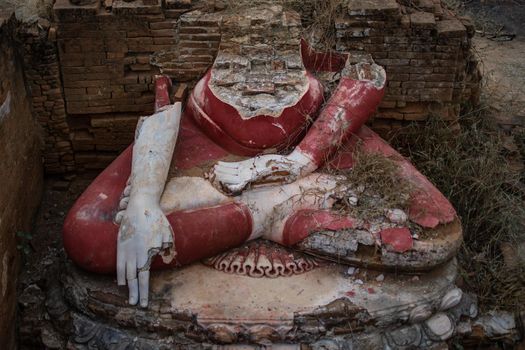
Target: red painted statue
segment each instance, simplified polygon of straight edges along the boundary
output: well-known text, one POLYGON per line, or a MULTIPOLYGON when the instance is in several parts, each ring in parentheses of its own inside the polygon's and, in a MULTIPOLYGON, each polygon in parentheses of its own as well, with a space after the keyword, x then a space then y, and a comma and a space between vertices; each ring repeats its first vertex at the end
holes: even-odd
MULTIPOLYGON (((118 284, 129 287, 129 303, 147 307, 150 269, 176 267, 215 255, 254 239, 263 238, 287 246, 294 246, 321 231, 345 232, 355 236, 354 245, 373 247, 369 249, 347 248, 348 254, 338 257, 339 261, 372 267, 412 270, 424 270, 445 262, 455 254, 461 239, 461 233, 454 209, 438 190, 409 163, 364 124, 374 112, 383 97, 386 81, 384 69, 370 61, 355 62, 355 56, 316 53, 302 40, 300 50, 279 52, 270 46, 256 46, 248 55, 221 50, 213 66, 194 88, 182 113, 180 103, 170 105, 168 77, 159 77, 156 82, 156 113, 140 122, 135 143, 119 156, 85 191, 70 211, 64 226, 64 244, 69 257, 82 268, 99 273, 117 273, 118 284), (399 164, 400 175, 411 183, 410 209, 407 213, 397 208, 390 208, 379 223, 351 217, 333 209, 336 199, 351 190, 330 169, 352 169, 352 150, 359 139, 363 152, 384 154, 399 164), (313 75, 324 71, 338 73, 338 85, 325 102, 325 86, 313 75), (414 225, 435 233, 432 239, 415 239, 411 231, 414 225)), ((318 255, 334 256, 332 250, 313 245, 308 249, 318 255)))

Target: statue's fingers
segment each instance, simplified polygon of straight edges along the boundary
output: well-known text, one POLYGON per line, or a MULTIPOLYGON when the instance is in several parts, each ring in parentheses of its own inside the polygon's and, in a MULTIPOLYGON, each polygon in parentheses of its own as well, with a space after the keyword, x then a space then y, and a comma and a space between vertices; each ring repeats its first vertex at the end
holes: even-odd
POLYGON ((139 299, 139 293, 137 277, 137 259, 129 259, 126 263, 126 279, 128 280, 129 300, 130 305, 136 305, 139 299))
POLYGON ((117 282, 119 286, 127 285, 126 284, 126 265, 125 256, 122 252, 121 249, 117 249, 117 282))
POLYGON ((131 305, 135 305, 137 304, 139 295, 138 282, 137 278, 133 279, 128 279, 128 283, 129 295, 128 303, 131 305))
POLYGON ((136 258, 134 257, 128 257, 127 261, 126 262, 126 279, 129 281, 137 278, 137 265, 136 258))
POLYGON ((140 306, 144 308, 148 306, 149 294, 149 282, 150 274, 149 270, 144 270, 139 272, 138 277, 138 284, 140 300, 140 306))
POLYGON ((123 192, 123 196, 127 197, 128 196, 130 195, 131 191, 131 185, 127 185, 124 190, 123 192))
POLYGON ((125 197, 121 199, 119 203, 119 209, 121 210, 125 210, 127 207, 129 203, 130 197, 125 197))
POLYGON ((125 211, 126 210, 122 210, 118 212, 115 216, 115 223, 120 224, 121 224, 124 217, 125 211))

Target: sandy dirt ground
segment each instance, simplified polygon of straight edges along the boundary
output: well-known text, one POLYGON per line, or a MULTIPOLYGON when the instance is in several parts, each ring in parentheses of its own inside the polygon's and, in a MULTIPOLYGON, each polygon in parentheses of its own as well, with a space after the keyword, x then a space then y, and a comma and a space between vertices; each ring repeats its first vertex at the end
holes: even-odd
POLYGON ((493 110, 498 122, 504 125, 524 126, 525 118, 525 38, 519 38, 509 41, 496 41, 477 36, 474 41, 475 49, 478 56, 481 61, 481 67, 484 81, 483 94, 487 102, 493 110))

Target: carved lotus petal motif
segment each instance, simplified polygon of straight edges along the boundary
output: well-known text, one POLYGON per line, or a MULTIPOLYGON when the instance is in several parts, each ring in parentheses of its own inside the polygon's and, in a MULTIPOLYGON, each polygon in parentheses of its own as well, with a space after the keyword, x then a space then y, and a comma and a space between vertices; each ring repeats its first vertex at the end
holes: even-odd
POLYGON ((262 240, 256 240, 248 243, 241 247, 205 260, 203 264, 227 273, 245 275, 256 278, 267 277, 271 278, 284 277, 303 273, 311 270, 321 265, 321 261, 315 258, 293 251, 274 243, 262 240))
POLYGON ((411 323, 419 323, 429 318, 432 314, 432 310, 430 306, 431 305, 420 305, 416 307, 410 312, 410 316, 409 318, 411 323))
POLYGON ((447 310, 459 304, 463 295, 463 294, 462 290, 458 288, 454 288, 446 293, 441 302, 440 306, 440 310, 447 310))

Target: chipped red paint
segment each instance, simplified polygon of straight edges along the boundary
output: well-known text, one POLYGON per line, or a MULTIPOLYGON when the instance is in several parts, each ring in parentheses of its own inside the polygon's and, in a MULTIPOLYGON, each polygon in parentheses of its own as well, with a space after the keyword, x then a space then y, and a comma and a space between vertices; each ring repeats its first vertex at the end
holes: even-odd
POLYGON ((347 291, 346 294, 345 292, 346 296, 351 297, 355 297, 356 293, 352 290, 349 290, 351 291, 347 291))
MULTIPOLYGON (((411 220, 425 227, 430 227, 451 222, 456 218, 455 211, 443 195, 420 173, 376 134, 362 125, 374 111, 382 96, 384 90, 378 90, 365 83, 343 78, 338 88, 314 125, 300 145, 307 152, 321 165, 336 149, 335 144, 343 143, 342 151, 329 163, 328 167, 349 168, 353 165, 351 155, 357 139, 361 139, 364 152, 381 153, 395 160, 401 167, 400 177, 407 178, 415 187, 409 214, 411 220), (347 140, 348 136, 356 132, 358 137, 347 140), (342 132, 332 132, 333 128, 342 132)), ((299 118, 297 111, 302 109, 292 109, 278 118, 292 118, 293 122, 288 125, 286 137, 279 138, 257 134, 272 133, 275 129, 266 129, 269 121, 276 121, 274 117, 262 116, 243 121, 221 102, 207 103, 215 97, 209 94, 193 94, 183 115, 173 164, 180 169, 187 169, 208 163, 228 155, 228 151, 253 156, 271 143, 278 144, 292 139, 303 131, 305 124, 304 114, 299 118), (259 144, 247 146, 246 142, 253 135, 257 135, 259 144)), ((130 146, 107 168, 95 180, 79 198, 67 216, 64 226, 64 246, 70 258, 81 267, 94 272, 110 273, 115 271, 118 228, 113 222, 121 195, 131 171, 132 147, 130 146)), ((252 224, 249 209, 242 205, 230 203, 222 206, 169 214, 168 219, 174 228, 178 257, 171 265, 188 263, 220 252, 242 244, 249 236, 252 224)), ((293 245, 306 237, 312 232, 322 230, 335 230, 353 227, 353 221, 349 218, 322 210, 299 211, 287 220, 282 244, 293 245)), ((381 241, 397 251, 404 252, 412 247, 412 238, 408 229, 389 229, 381 232, 381 241)), ((164 77, 156 80, 156 110, 169 103, 168 85, 164 77)), ((318 93, 312 93, 301 106, 306 108, 313 115, 320 106, 318 93)), ((153 267, 158 268, 167 266, 156 260, 153 267)), ((310 84, 319 84, 315 79, 310 78, 310 84)))
POLYGON ((172 82, 170 78, 166 76, 160 75, 155 77, 155 111, 157 111, 161 108, 171 103, 169 95, 169 90, 172 86, 172 82))
POLYGON ((295 105, 285 108, 279 116, 272 116, 260 115, 247 119, 243 119, 234 107, 216 97, 208 85, 211 77, 211 69, 195 87, 190 96, 187 108, 198 126, 213 140, 233 154, 251 156, 272 148, 280 149, 296 144, 298 140, 304 133, 309 121, 316 117, 316 113, 323 102, 323 87, 310 73, 306 73, 308 78, 309 86, 307 91, 295 105))
POLYGON ((325 210, 301 210, 291 216, 287 220, 283 231, 282 244, 289 246, 291 246, 299 242, 310 235, 311 233, 326 230, 336 231, 342 229, 346 229, 354 227, 354 222, 351 218, 344 216, 325 210))
POLYGON ((383 245, 387 245, 391 247, 395 252, 401 253, 405 252, 409 250, 413 247, 413 240, 410 232, 408 228, 391 228, 380 231, 380 235, 381 239, 383 245))
POLYGON ((301 151, 307 154, 315 161, 317 165, 321 165, 334 154, 349 137, 360 129, 364 124, 374 113, 384 94, 384 87, 378 90, 370 81, 359 81, 343 77, 335 91, 321 112, 318 118, 309 130, 305 137, 298 146, 301 151))

